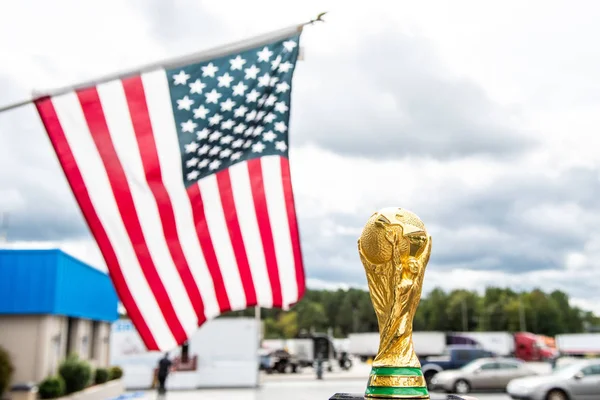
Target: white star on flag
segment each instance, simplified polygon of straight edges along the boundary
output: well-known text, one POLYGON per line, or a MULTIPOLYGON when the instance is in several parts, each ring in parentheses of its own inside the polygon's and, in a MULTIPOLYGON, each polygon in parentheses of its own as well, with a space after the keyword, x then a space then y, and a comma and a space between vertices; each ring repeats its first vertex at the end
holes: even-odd
POLYGON ((201 130, 202 131, 197 132, 197 139, 199 140, 203 140, 207 139, 211 131, 207 128, 206 127, 201 130))
POLYGON ((265 46, 261 51, 257 53, 258 55, 258 61, 261 62, 268 62, 270 58, 273 54, 273 52, 269 50, 269 48, 265 46))
POLYGON ((193 83, 189 84, 191 94, 201 94, 204 89, 206 86, 200 79, 196 79, 193 83))
POLYGON ((275 145, 276 149, 281 151, 285 151, 287 150, 287 146, 285 142, 281 141, 277 141, 275 145))
POLYGON ((189 75, 183 71, 180 71, 178 74, 173 76, 175 86, 176 85, 184 85, 190 77, 190 75, 189 75))
POLYGON ((251 79, 256 79, 257 77, 257 75, 260 71, 260 69, 255 66, 257 65, 253 65, 249 68, 247 68, 243 71, 245 71, 245 78, 246 80, 251 79))
POLYGON ((202 105, 201 104, 198 108, 194 109, 194 118, 199 119, 197 118, 204 119, 205 119, 210 110, 202 105))
POLYGON ((208 144, 204 144, 198 151, 199 156, 200 155, 204 155, 208 153, 211 148, 208 144))
POLYGON ((235 121, 231 119, 228 120, 221 123, 221 129, 226 130, 231 130, 233 127, 235 123, 235 121))
POLYGON ((274 129, 277 131, 282 133, 286 131, 287 129, 287 128, 286 124, 282 121, 279 121, 275 123, 274 129))
POLYGON ((252 145, 252 151, 256 153, 260 153, 265 149, 265 145, 261 142, 259 142, 252 145))
POLYGON ((231 82, 233 81, 233 77, 226 72, 224 75, 217 77, 218 82, 218 87, 230 87, 231 82))
POLYGON ((218 169, 221 164, 222 163, 218 160, 214 160, 209 164, 209 168, 212 170, 218 169))
POLYGON ((284 102, 279 102, 275 104, 275 110, 281 113, 285 113, 289 108, 288 107, 284 102))
POLYGON ((229 61, 231 65, 231 70, 241 70, 246 61, 239 55, 234 59, 229 60, 229 61))
POLYGON ((182 131, 185 132, 191 133, 195 130, 198 125, 193 121, 191 119, 181 124, 182 131))
POLYGON ((206 102, 208 103, 212 103, 216 104, 218 101, 221 96, 222 98, 222 94, 216 91, 216 89, 213 89, 213 90, 205 95, 206 97, 206 102))
POLYGON ((194 142, 192 142, 190 143, 185 145, 185 149, 186 153, 194 153, 198 148, 198 143, 194 142))
POLYGON ((182 110, 190 110, 192 104, 193 105, 194 103, 195 102, 186 95, 184 98, 177 100, 178 105, 178 109, 182 110))
POLYGON ((231 111, 236 104, 236 103, 229 98, 224 102, 223 101, 220 105, 222 113, 223 112, 227 111, 231 111))
POLYGON ((295 41, 291 41, 291 40, 283 43, 284 48, 289 52, 293 51, 293 50, 297 45, 295 41))
POLYGON ((243 96, 245 92, 248 88, 241 80, 239 83, 234 86, 233 87, 233 96, 243 96))
POLYGON ((270 142, 271 142, 276 138, 276 134, 272 131, 268 131, 263 134, 263 140, 270 142))
POLYGON ((287 92, 290 88, 289 84, 286 82, 282 82, 276 85, 276 91, 279 93, 283 93, 287 92))
POLYGON ((196 166, 198 165, 199 159, 197 157, 193 157, 186 162, 186 166, 189 168, 196 166))
POLYGON ((215 77, 215 73, 218 71, 218 67, 216 67, 212 62, 207 65, 202 67, 202 76, 205 77, 215 77))
POLYGON ((290 63, 286 61, 286 62, 280 64, 278 68, 278 71, 283 73, 287 73, 291 69, 293 65, 290 63))

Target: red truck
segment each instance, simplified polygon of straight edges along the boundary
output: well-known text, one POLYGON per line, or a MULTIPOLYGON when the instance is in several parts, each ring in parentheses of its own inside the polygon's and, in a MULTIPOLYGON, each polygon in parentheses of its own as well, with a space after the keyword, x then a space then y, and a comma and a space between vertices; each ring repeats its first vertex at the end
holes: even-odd
POLYGON ((472 341, 484 349, 492 352, 499 356, 510 356, 518 358, 524 361, 547 361, 555 358, 557 354, 557 350, 548 346, 544 340, 538 335, 528 332, 519 332, 515 333, 505 332, 453 332, 451 340, 452 344, 460 344, 461 339, 472 341))

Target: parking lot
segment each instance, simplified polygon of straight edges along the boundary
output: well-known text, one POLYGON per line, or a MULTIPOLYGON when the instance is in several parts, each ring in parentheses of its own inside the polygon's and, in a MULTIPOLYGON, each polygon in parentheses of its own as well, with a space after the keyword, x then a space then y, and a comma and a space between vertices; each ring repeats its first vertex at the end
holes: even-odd
MULTIPOLYGON (((229 389, 206 389, 191 391, 173 391, 168 393, 167 400, 281 400, 327 400, 336 393, 363 393, 370 370, 370 366, 359 362, 348 371, 335 370, 324 374, 323 380, 317 380, 313 368, 306 368, 296 374, 261 374, 260 378, 261 384, 259 388, 229 389)), ((481 400, 508 400, 511 398, 503 393, 472 393, 469 395, 481 400)), ((430 392, 431 400, 443 400, 448 396, 443 393, 430 392)), ((154 392, 147 392, 146 399, 153 400, 156 396, 154 392)))
MULTIPOLYGON (((347 379, 326 379, 321 381, 313 380, 291 380, 271 381, 263 383, 260 388, 252 389, 218 389, 187 391, 175 391, 167 393, 166 400, 327 400, 334 394, 339 392, 356 393, 364 393, 365 385, 365 380, 347 379)), ((469 394, 480 400, 509 400, 510 397, 502 393, 491 393, 483 394, 473 393, 469 394)), ((431 393, 431 400, 445 400, 448 395, 440 393, 431 393)), ((148 392, 145 399, 152 400, 156 398, 155 392, 148 392)))

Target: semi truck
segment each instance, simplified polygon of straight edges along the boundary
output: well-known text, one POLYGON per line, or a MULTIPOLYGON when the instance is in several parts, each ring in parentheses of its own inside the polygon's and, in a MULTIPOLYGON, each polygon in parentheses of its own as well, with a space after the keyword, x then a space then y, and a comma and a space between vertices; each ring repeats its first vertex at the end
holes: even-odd
MULTIPOLYGON (((420 357, 433 356, 447 354, 447 347, 454 345, 466 345, 484 349, 499 356, 511 356, 527 361, 544 361, 553 359, 557 353, 555 349, 548 347, 542 339, 536 335, 528 332, 519 332, 515 333, 505 332, 459 332, 417 331, 413 333, 413 341, 416 354, 420 357)), ((357 333, 349 335, 349 352, 364 361, 370 358, 374 358, 377 353, 379 344, 379 333, 357 333)))
POLYGON ((282 362, 276 370, 282 373, 299 371, 301 368, 313 366, 320 355, 325 364, 327 370, 332 371, 336 364, 343 370, 351 369, 352 363, 351 359, 346 356, 347 352, 336 347, 335 340, 327 334, 323 333, 310 333, 298 338, 286 339, 263 339, 261 346, 265 363, 267 355, 272 355, 280 360, 285 360, 284 366, 282 362), (281 357, 282 352, 288 353, 289 357, 281 357))
POLYGON ((456 332, 450 333, 450 335, 468 338, 474 341, 481 347, 496 354, 498 356, 514 357, 528 362, 535 361, 550 361, 558 355, 556 349, 549 347, 543 338, 535 334, 527 332, 518 332, 514 333, 499 331, 493 332, 489 331, 487 332, 456 332))
POLYGON ((556 335, 555 340, 557 350, 561 356, 581 357, 592 356, 596 356, 600 355, 600 333, 580 333, 578 334, 562 334, 556 335))

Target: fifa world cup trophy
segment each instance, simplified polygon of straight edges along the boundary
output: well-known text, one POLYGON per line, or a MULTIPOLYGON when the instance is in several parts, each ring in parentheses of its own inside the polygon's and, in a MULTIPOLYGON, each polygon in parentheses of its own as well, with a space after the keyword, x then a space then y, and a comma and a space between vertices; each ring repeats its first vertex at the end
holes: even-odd
POLYGON ((430 399, 419 361, 414 350, 412 341, 413 321, 420 300, 425 270, 431 253, 431 240, 422 221, 410 211, 400 208, 384 208, 371 216, 364 227, 358 242, 358 251, 366 273, 372 303, 377 316, 380 338, 378 353, 373 361, 365 395, 368 398, 420 399, 430 399))

